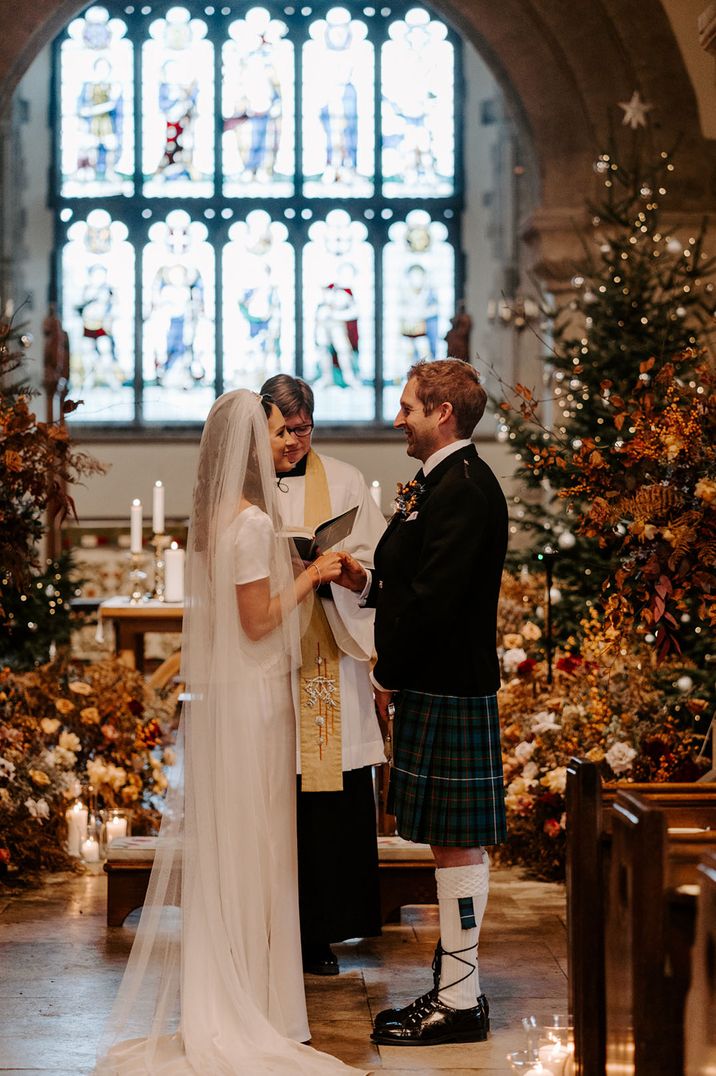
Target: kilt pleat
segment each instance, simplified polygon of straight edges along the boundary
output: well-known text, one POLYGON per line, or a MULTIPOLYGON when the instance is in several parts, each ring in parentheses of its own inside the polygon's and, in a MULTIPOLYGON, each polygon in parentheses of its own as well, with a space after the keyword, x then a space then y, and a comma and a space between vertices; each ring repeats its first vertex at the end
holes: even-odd
POLYGON ((473 847, 503 843, 506 838, 504 790, 498 709, 495 695, 472 697, 435 695, 404 690, 397 698, 393 743, 394 756, 388 798, 388 810, 396 816, 399 835, 407 840, 449 847, 473 847))

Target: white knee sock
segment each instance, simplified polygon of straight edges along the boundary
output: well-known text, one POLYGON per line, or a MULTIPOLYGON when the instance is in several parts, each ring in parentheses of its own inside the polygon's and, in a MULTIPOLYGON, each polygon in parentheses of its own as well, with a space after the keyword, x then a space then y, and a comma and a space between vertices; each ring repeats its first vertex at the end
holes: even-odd
POLYGON ((462 1009, 474 1007, 480 992, 477 955, 480 928, 487 901, 489 884, 489 864, 486 854, 483 863, 449 868, 437 868, 436 873, 442 950, 443 950, 439 991, 439 999, 451 1008, 462 1009), (461 916, 460 899, 464 901, 461 916))

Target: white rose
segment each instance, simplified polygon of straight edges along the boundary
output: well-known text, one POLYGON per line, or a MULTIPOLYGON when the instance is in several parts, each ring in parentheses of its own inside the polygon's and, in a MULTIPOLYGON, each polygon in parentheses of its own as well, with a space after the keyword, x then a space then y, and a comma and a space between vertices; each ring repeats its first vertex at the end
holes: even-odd
POLYGON ((504 652, 502 660, 504 670, 506 675, 511 675, 522 662, 526 660, 527 655, 523 648, 512 648, 504 652))
POLYGON ((526 781, 533 782, 539 772, 539 768, 536 762, 530 760, 523 768, 523 776, 526 781))
POLYGON ((76 734, 65 730, 60 734, 58 742, 59 746, 64 749, 71 752, 78 752, 81 748, 81 742, 79 738, 76 734))
POLYGON ((556 714, 553 712, 541 711, 532 718, 531 727, 533 732, 538 733, 559 730, 562 726, 556 722, 556 714))
POLYGON ((515 758, 522 764, 526 763, 531 757, 535 749, 535 742, 522 741, 516 748, 514 752, 515 758))
POLYGON ((561 766, 550 771, 542 778, 540 783, 551 792, 562 794, 565 790, 566 786, 566 766, 561 766))
POLYGON ((87 761, 87 772, 90 785, 94 788, 99 788, 107 779, 108 772, 106 763, 101 757, 87 761))
POLYGON ((507 788, 507 794, 512 797, 524 795, 528 792, 529 786, 522 776, 514 778, 507 788))
POLYGON ((25 804, 31 816, 39 821, 49 818, 49 806, 43 797, 36 801, 31 798, 25 800, 25 804))
POLYGON ((72 769, 77 761, 77 756, 72 750, 68 750, 60 746, 59 746, 53 751, 54 759, 54 764, 65 769, 72 769))
POLYGON ((126 784, 127 778, 126 770, 111 763, 107 768, 106 782, 116 791, 118 791, 126 784))
POLYGON ((16 767, 14 763, 4 757, 0 757, 0 777, 5 777, 9 782, 13 781, 16 767))
POLYGON ((605 758, 612 771, 616 774, 620 774, 630 770, 637 753, 629 744, 623 742, 619 742, 612 745, 606 753, 605 758))

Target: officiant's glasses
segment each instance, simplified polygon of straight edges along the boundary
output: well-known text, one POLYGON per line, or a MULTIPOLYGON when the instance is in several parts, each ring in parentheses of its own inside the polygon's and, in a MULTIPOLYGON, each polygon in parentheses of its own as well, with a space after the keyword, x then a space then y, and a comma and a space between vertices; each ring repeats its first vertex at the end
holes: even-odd
POLYGON ((292 426, 286 425, 286 429, 288 433, 298 437, 306 437, 314 430, 314 424, 312 423, 306 423, 296 426, 292 426))

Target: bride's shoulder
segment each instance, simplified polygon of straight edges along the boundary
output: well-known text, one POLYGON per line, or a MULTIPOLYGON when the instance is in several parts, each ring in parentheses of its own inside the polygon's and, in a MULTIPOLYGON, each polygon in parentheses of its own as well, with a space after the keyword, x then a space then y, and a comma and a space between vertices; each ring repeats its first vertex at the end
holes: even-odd
POLYGON ((249 528, 253 530, 269 530, 273 531, 273 525, 268 514, 256 505, 242 497, 234 526, 239 531, 249 528))

